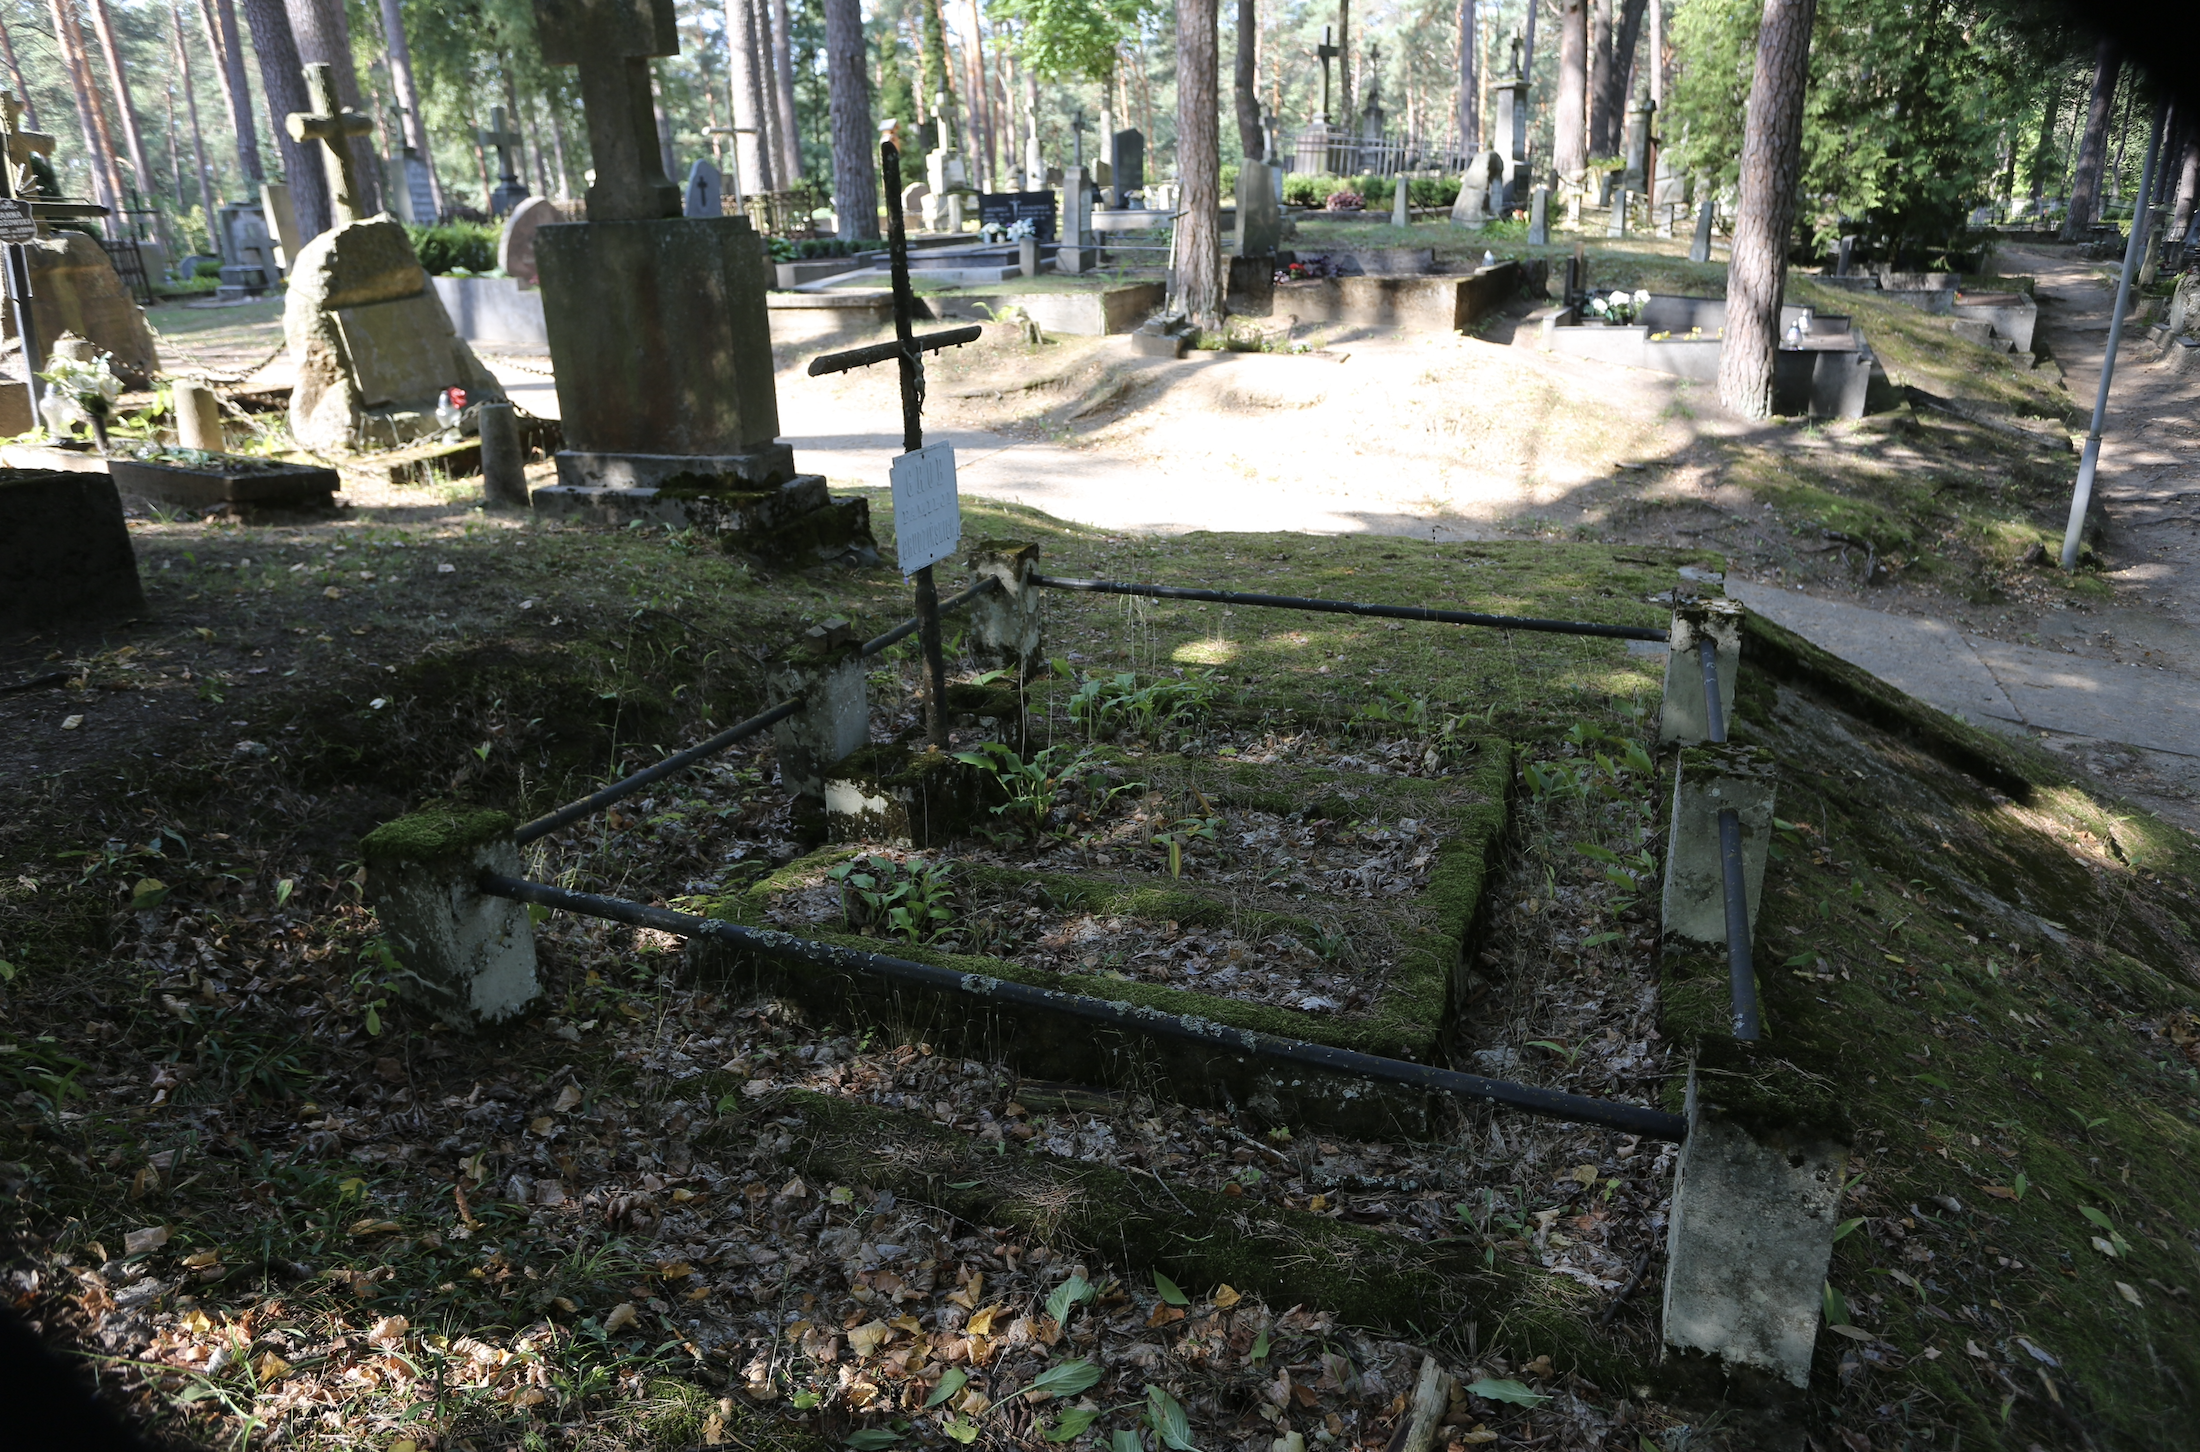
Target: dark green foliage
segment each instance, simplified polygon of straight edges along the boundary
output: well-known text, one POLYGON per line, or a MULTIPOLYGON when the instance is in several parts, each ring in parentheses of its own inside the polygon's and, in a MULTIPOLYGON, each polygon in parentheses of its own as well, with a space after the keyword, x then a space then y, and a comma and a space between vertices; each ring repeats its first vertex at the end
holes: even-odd
POLYGON ((424 269, 433 276, 459 272, 490 273, 498 269, 497 255, 500 230, 495 224, 457 222, 431 227, 407 226, 406 230, 424 269))

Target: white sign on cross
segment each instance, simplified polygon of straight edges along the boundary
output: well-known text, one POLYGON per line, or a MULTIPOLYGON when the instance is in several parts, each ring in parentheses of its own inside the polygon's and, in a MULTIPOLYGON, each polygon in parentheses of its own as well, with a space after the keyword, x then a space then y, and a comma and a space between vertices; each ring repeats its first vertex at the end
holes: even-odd
POLYGON ((891 492, 898 566, 906 577, 955 553, 959 543, 961 528, 953 445, 942 442, 896 456, 891 467, 891 492))

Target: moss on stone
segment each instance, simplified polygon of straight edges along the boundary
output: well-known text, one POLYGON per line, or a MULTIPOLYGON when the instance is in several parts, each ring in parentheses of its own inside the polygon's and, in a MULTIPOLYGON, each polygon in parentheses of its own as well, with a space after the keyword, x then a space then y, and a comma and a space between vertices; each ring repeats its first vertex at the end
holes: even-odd
POLYGON ((438 861, 468 858, 476 847, 509 835, 516 825, 513 816, 500 810, 431 806, 383 824, 360 840, 361 855, 369 862, 438 861))

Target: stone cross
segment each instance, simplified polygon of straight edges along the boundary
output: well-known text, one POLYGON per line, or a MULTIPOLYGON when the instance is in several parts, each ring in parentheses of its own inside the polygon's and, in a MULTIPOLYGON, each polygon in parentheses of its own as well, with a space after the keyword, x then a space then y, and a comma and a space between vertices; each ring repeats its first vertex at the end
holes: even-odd
POLYGON ((476 137, 480 145, 495 149, 499 159, 499 182, 508 185, 517 184, 518 180, 512 159, 512 152, 521 142, 521 134, 507 128, 506 115, 502 107, 492 107, 489 129, 477 130, 476 137))
POLYGON ((1323 39, 1314 52, 1323 66, 1323 95, 1322 118, 1324 125, 1328 124, 1332 117, 1330 66, 1331 61, 1342 55, 1342 49, 1331 43, 1332 27, 1325 27, 1323 39))
POLYGON ((371 133, 373 122, 360 113, 340 108, 334 83, 332 66, 325 63, 313 63, 302 67, 313 112, 288 114, 285 127, 294 141, 320 140, 324 147, 324 164, 331 196, 332 220, 337 227, 359 219, 359 193, 355 173, 355 162, 349 137, 371 133))
POLYGON ((673 0, 533 0, 544 62, 576 66, 597 176, 586 196, 590 221, 658 219, 682 215, 682 188, 664 173, 650 79, 650 57, 676 55, 680 48, 673 0))

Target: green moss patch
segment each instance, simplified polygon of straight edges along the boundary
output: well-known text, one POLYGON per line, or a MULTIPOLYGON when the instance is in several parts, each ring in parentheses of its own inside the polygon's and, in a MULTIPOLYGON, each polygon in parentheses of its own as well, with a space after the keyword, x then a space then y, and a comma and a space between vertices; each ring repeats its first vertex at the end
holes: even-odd
POLYGON ((516 824, 509 813, 492 809, 469 809, 441 806, 428 808, 383 824, 360 840, 361 854, 369 861, 436 861, 465 858, 480 846, 509 835, 516 824))

